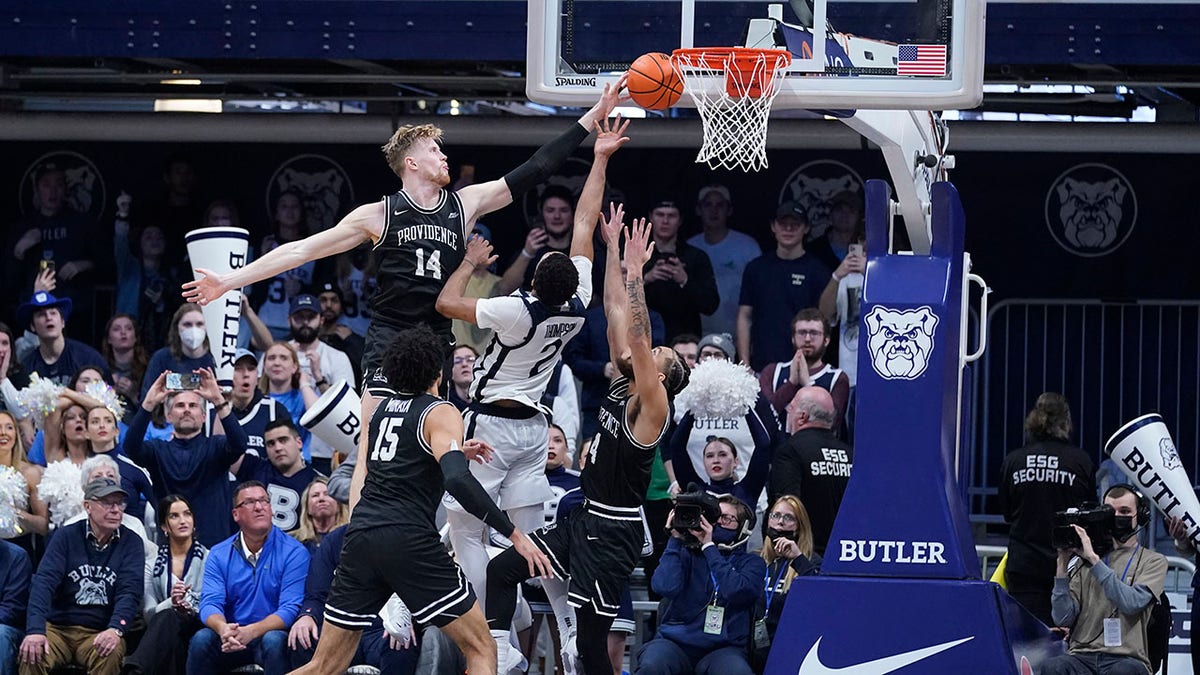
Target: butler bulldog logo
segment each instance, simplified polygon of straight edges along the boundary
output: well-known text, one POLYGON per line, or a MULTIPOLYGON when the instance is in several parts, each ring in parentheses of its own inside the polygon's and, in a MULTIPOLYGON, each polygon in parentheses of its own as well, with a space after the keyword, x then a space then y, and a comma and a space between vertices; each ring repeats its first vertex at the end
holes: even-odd
POLYGON ((292 157, 278 167, 269 181, 266 193, 267 213, 273 216, 276 203, 282 193, 291 192, 298 194, 302 202, 306 227, 311 234, 333 227, 338 220, 354 203, 354 191, 349 175, 337 162, 323 155, 313 154, 304 154, 292 157))
POLYGON ((1166 470, 1174 470, 1181 467, 1181 462, 1174 444, 1170 438, 1162 438, 1159 443, 1159 450, 1162 461, 1163 468, 1166 470))
POLYGON ((876 305, 866 317, 864 321, 868 334, 868 345, 873 367, 877 374, 886 379, 912 380, 922 375, 926 370, 933 347, 935 330, 939 320, 930 307, 926 306, 911 310, 894 310, 876 305))
POLYGON ((43 155, 32 162, 27 168, 20 184, 19 202, 22 213, 26 215, 42 210, 42 199, 51 199, 70 209, 83 214, 93 221, 99 221, 106 207, 106 189, 102 174, 88 157, 75 152, 65 151, 55 151, 43 155), (39 190, 39 182, 43 183, 39 190))
POLYGON ((848 166, 840 162, 829 160, 817 160, 803 165, 796 169, 785 182, 779 197, 779 202, 796 201, 804 207, 809 217, 811 228, 808 238, 815 239, 823 235, 830 225, 831 199, 844 190, 862 195, 864 183, 858 173, 848 166))
POLYGON ((1054 240, 1067 251, 1082 257, 1096 257, 1106 255, 1117 249, 1132 232, 1137 220, 1137 199, 1131 184, 1122 174, 1108 165, 1091 163, 1076 165, 1059 176, 1046 195, 1045 220, 1054 240))

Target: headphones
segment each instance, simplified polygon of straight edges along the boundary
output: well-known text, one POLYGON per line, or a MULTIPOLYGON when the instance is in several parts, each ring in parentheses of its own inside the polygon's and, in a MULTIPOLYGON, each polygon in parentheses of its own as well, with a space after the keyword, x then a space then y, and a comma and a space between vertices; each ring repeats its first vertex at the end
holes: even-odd
POLYGON ((1135 497, 1137 502, 1136 521, 1139 527, 1144 527, 1150 522, 1150 506, 1148 498, 1141 493, 1135 486, 1127 483, 1119 483, 1111 486, 1105 491, 1102 501, 1107 499, 1112 491, 1120 488, 1132 493, 1135 497))
MULTIPOLYGON (((753 510, 748 507, 745 503, 741 503, 739 513, 744 512, 748 514, 747 518, 739 523, 736 533, 735 541, 728 545, 719 545, 720 548, 727 550, 739 547, 747 542, 753 532, 757 519, 753 510)), ((718 497, 731 497, 731 494, 723 494, 718 497)))

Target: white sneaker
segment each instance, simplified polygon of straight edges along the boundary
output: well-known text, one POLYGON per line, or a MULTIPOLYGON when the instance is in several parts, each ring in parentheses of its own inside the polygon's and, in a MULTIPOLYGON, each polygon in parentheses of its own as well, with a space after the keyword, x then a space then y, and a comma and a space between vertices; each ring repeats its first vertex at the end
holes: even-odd
POLYGON ((575 675, 583 672, 579 665, 579 656, 577 644, 577 631, 574 625, 566 622, 560 622, 559 627, 562 649, 561 654, 564 675, 575 675))
POLYGON ((493 630, 491 634, 497 645, 497 671, 499 675, 508 675, 514 669, 524 673, 529 665, 522 652, 511 644, 509 632, 505 631, 493 630))

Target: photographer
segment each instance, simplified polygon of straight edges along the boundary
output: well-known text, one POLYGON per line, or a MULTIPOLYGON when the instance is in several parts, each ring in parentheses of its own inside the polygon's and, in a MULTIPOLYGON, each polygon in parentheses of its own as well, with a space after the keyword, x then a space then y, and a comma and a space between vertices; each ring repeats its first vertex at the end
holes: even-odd
POLYGON ((1040 671, 1047 675, 1071 675, 1093 673, 1112 675, 1144 675, 1150 671, 1147 647, 1146 627, 1153 605, 1163 589, 1167 564, 1165 556, 1141 546, 1135 534, 1149 521, 1149 502, 1130 485, 1115 485, 1105 493, 1104 504, 1113 510, 1114 515, 1107 528, 1108 541, 1099 539, 1101 528, 1090 528, 1098 537, 1094 540, 1078 523, 1069 525, 1078 538, 1078 544, 1065 546, 1058 540, 1057 572, 1052 593, 1052 615, 1057 625, 1070 628, 1069 653, 1048 660, 1040 671), (1109 549, 1102 557, 1097 551, 1109 549))
POLYGON ((766 572, 766 565, 762 558, 746 551, 745 544, 754 525, 754 517, 744 503, 729 494, 718 498, 719 515, 710 523, 713 512, 709 495, 696 491, 680 495, 667 523, 672 536, 652 579, 652 588, 665 598, 657 636, 642 647, 635 675, 665 675, 669 673, 693 672, 697 675, 751 675, 746 650, 753 610, 766 572), (702 504, 697 526, 683 533, 674 523, 686 520, 685 505, 698 503, 702 504))

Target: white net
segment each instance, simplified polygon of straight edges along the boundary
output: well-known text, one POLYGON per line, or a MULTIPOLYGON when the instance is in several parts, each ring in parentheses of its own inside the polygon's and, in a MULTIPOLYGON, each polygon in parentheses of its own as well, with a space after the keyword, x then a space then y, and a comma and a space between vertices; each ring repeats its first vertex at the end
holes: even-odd
POLYGON ((746 172, 767 168, 766 139, 770 107, 779 91, 784 69, 791 63, 791 56, 787 51, 737 48, 707 48, 674 51, 671 62, 682 80, 702 119, 703 141, 695 162, 707 163, 710 168, 741 169, 746 172))

